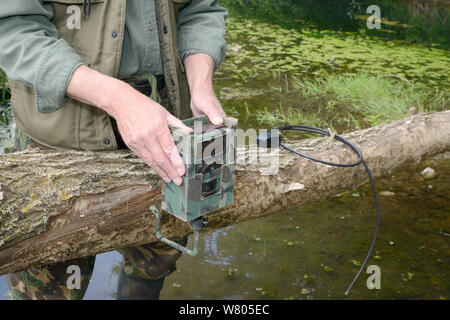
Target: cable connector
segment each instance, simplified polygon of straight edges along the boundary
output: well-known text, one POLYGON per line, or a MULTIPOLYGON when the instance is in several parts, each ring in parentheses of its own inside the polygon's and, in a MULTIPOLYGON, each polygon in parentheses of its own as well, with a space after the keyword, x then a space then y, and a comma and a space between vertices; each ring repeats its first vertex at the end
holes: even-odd
POLYGON ((268 148, 278 148, 280 145, 281 141, 281 137, 278 132, 278 130, 275 131, 273 130, 262 133, 258 136, 257 137, 257 144, 259 147, 268 148))

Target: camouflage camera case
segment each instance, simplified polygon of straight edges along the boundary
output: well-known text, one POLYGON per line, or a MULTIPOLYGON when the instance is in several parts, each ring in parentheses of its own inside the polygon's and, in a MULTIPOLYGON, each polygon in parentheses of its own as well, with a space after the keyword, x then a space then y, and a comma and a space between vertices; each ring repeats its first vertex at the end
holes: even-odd
POLYGON ((192 134, 188 134, 178 128, 171 128, 172 136, 186 167, 186 173, 182 178, 182 185, 178 186, 172 182, 168 183, 163 182, 162 191, 162 209, 184 221, 188 222, 216 210, 227 206, 233 203, 234 195, 236 148, 236 135, 238 120, 231 117, 225 116, 223 125, 217 126, 210 123, 206 116, 202 116, 183 120, 185 124, 195 130, 192 134))

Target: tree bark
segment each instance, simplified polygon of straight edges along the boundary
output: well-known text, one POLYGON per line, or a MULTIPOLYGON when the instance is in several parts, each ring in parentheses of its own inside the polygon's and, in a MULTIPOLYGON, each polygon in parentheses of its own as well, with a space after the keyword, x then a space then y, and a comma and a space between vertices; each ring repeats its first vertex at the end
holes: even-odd
MULTIPOLYGON (((160 178, 139 159, 128 152, 95 152, 28 149, 22 152, 0 155, 0 274, 22 270, 33 265, 45 265, 125 247, 156 241, 155 232, 155 217, 149 210, 150 205, 160 206, 160 178)), ((253 149, 248 147, 238 152, 235 200, 232 206, 208 215, 209 221, 207 229, 219 228, 267 215, 292 206, 326 198, 369 181, 363 167, 345 168, 331 167, 305 159, 280 149, 279 170, 275 173, 267 167, 267 157, 257 163, 244 163, 243 159, 251 159, 253 149)), ((424 158, 450 149, 450 110, 432 114, 420 114, 398 121, 343 135, 360 148, 369 167, 375 177, 390 174, 404 166, 417 163, 424 158)), ((353 163, 357 158, 349 148, 338 142, 329 142, 327 138, 314 138, 289 143, 290 146, 318 158, 339 163, 353 163)), ((165 213, 162 220, 162 233, 170 238, 183 236, 192 232, 189 225, 165 213)))

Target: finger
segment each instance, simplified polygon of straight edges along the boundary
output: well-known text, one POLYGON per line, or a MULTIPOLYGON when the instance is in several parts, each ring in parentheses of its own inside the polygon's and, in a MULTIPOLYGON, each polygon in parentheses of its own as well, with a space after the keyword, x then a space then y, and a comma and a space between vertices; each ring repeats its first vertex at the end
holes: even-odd
POLYGON ((225 111, 224 111, 222 106, 220 102, 216 99, 215 102, 215 106, 218 111, 220 114, 222 118, 222 121, 223 119, 226 115, 225 111))
POLYGON ((140 158, 158 174, 166 183, 170 183, 172 181, 171 180, 167 175, 162 169, 162 168, 157 165, 152 156, 150 152, 144 147, 142 147, 142 152, 135 150, 132 151, 140 158))
POLYGON ((158 140, 156 138, 150 143, 146 144, 147 149, 150 151, 155 162, 165 173, 175 184, 180 185, 181 183, 181 179, 173 166, 171 162, 162 148, 158 140))
POLYGON ((214 102, 214 100, 212 100, 208 105, 204 105, 198 109, 204 110, 203 111, 214 125, 222 125, 223 123, 223 117, 220 111, 221 111, 214 102))
POLYGON ((181 129, 187 133, 192 133, 193 131, 193 129, 187 126, 179 119, 172 115, 173 114, 168 113, 167 116, 167 120, 169 125, 180 128, 181 129))
POLYGON ((177 173, 180 177, 184 175, 185 173, 185 167, 177 148, 175 145, 169 130, 166 130, 158 137, 159 143, 166 154, 166 155, 171 162, 177 173))
POLYGON ((193 113, 194 117, 197 117, 203 114, 200 110, 198 110, 194 104, 193 105, 192 100, 190 106, 193 113))

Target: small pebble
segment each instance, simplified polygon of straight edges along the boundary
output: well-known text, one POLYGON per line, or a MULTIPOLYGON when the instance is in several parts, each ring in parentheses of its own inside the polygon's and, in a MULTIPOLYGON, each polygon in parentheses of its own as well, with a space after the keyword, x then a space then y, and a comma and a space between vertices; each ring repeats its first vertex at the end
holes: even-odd
POLYGON ((431 179, 435 177, 436 175, 436 174, 435 170, 430 167, 428 167, 424 169, 420 174, 424 179, 431 179))
POLYGON ((395 242, 391 241, 390 240, 389 245, 393 246, 395 244, 393 243, 395 242))
POLYGON ((301 293, 306 295, 307 294, 311 293, 310 292, 310 290, 305 288, 301 290, 301 293))

